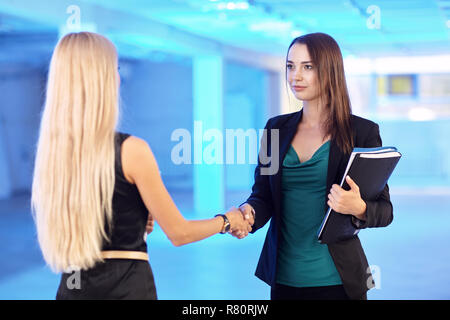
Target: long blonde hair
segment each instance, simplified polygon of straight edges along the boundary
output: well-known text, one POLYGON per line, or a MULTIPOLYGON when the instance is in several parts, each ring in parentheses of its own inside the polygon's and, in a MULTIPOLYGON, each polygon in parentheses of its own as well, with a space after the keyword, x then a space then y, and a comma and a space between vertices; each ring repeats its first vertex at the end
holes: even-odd
POLYGON ((45 260, 54 272, 61 272, 75 268, 88 269, 100 260, 103 240, 109 240, 104 226, 111 226, 112 216, 112 200, 115 180, 114 169, 115 158, 114 141, 118 117, 119 86, 117 53, 113 44, 103 36, 94 33, 82 32, 65 35, 55 48, 50 64, 45 105, 42 116, 36 156, 32 189, 32 210, 37 229, 38 240, 45 260))

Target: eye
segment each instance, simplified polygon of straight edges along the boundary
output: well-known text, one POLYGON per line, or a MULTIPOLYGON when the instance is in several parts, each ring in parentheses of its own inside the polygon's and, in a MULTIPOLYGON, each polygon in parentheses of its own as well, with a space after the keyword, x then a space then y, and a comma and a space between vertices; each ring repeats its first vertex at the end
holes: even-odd
POLYGON ((309 70, 313 69, 313 66, 311 65, 306 65, 304 66, 305 70, 309 70))
POLYGON ((293 68, 293 65, 291 64, 287 64, 286 67, 289 71, 290 70, 293 68))

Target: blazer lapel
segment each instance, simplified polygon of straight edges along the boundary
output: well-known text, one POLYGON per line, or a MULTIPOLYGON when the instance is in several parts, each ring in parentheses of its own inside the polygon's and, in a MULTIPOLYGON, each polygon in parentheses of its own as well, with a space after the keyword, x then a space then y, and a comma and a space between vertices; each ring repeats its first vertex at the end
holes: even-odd
POLYGON ((343 177, 338 177, 337 176, 342 159, 343 155, 336 143, 336 142, 333 138, 330 142, 330 148, 328 165, 327 178, 327 194, 336 179, 337 178, 341 178, 343 177))
POLYGON ((293 138, 297 130, 297 126, 301 119, 302 115, 302 109, 298 113, 294 114, 292 118, 288 121, 283 126, 279 128, 279 153, 278 170, 276 174, 271 176, 270 178, 272 186, 272 193, 275 206, 275 210, 278 216, 281 211, 281 188, 282 166, 283 161, 288 150, 291 144, 293 138))

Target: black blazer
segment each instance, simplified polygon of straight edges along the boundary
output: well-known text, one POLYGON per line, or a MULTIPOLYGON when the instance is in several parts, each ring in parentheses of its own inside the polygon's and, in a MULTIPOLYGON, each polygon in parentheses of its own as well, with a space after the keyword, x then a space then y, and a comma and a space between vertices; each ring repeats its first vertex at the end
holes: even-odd
MULTIPOLYGON (((260 160, 255 170, 255 180, 250 197, 246 201, 255 209, 256 215, 252 233, 265 225, 271 219, 268 231, 255 274, 259 278, 271 286, 275 285, 276 277, 276 270, 277 254, 280 232, 281 198, 281 166, 294 136, 302 116, 302 109, 298 112, 272 117, 267 123, 265 129, 279 129, 279 150, 278 169, 276 173, 271 175, 261 175, 261 168, 268 167, 272 164, 263 165, 260 160)), ((359 239, 357 235, 351 239, 328 245, 329 251, 339 273, 346 292, 351 299, 359 299, 374 285, 367 260, 359 239)), ((390 200, 389 189, 387 185, 376 201, 367 201, 366 222, 353 218, 358 228, 385 227, 393 221, 393 208, 390 200)), ((383 145, 379 133, 379 126, 374 122, 352 115, 351 122, 355 143, 355 147, 378 147, 383 145)), ((334 140, 331 139, 327 177, 327 190, 331 189, 332 184, 340 184, 343 175, 350 155, 342 153, 334 140)), ((270 155, 272 134, 267 134, 267 149, 270 155)), ((324 213, 328 209, 327 202, 327 196, 324 200, 324 213)))

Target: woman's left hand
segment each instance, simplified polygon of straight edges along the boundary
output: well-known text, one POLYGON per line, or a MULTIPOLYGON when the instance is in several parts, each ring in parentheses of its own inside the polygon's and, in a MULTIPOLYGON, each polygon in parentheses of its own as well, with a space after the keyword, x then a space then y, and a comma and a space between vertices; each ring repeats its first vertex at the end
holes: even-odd
POLYGON ((359 189, 358 185, 348 176, 346 176, 346 180, 351 189, 348 192, 336 184, 333 185, 328 196, 328 200, 327 204, 335 211, 339 213, 344 214, 352 215, 361 220, 365 220, 366 203, 362 200, 359 189))

